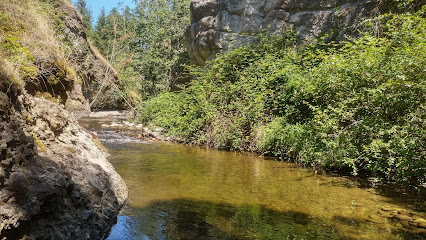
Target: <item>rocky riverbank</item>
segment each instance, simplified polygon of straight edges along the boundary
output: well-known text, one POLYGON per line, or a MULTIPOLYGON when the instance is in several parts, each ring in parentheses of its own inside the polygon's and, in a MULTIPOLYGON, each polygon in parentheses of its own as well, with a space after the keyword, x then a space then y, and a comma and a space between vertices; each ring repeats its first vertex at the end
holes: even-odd
POLYGON ((73 121, 73 116, 61 106, 43 98, 39 98, 26 94, 20 95, 15 99, 11 99, 5 93, 0 93, 1 130, 0 149, 1 156, 0 193, 0 214, 2 221, 0 227, 1 238, 16 239, 23 237, 31 239, 102 239, 106 237, 111 227, 116 221, 116 217, 127 200, 127 188, 124 182, 107 160, 108 154, 96 143, 96 139, 86 130, 73 121))
MULTIPOLYGON (((84 126, 89 129, 93 128, 100 129, 98 128, 108 131, 112 131, 116 133, 123 133, 123 136, 127 136, 131 137, 135 140, 137 139, 143 141, 164 141, 179 142, 178 138, 169 137, 164 134, 163 128, 159 127, 149 127, 143 124, 139 123, 135 123, 127 120, 131 118, 131 114, 126 111, 99 111, 97 112, 92 112, 86 119, 93 123, 93 119, 98 122, 100 126, 92 126, 84 124, 85 120, 82 120, 84 126)), ((93 131, 96 133, 96 130, 93 131)))
POLYGON ((78 124, 74 115, 68 111, 90 112, 90 106, 86 99, 90 100, 101 82, 113 80, 117 78, 113 70, 88 42, 81 17, 68 0, 39 1, 35 0, 0 1, 0 220, 0 239, 105 239, 117 220, 117 215, 128 199, 127 187, 122 179, 107 160, 108 155, 97 138, 78 124))

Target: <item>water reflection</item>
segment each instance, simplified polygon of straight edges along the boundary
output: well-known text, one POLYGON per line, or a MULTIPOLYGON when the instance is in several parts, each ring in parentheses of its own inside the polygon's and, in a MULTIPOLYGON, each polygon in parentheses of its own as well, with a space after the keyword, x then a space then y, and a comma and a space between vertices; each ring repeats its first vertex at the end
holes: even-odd
MULTIPOLYGON (((393 218, 392 212, 408 211, 424 218, 426 214, 415 210, 409 201, 403 202, 380 195, 375 189, 369 188, 364 189, 357 187, 356 183, 346 178, 318 175, 292 164, 275 161, 265 160, 254 155, 212 150, 166 143, 140 144, 136 143, 118 144, 108 142, 104 145, 110 150, 111 156, 110 160, 126 182, 130 190, 130 201, 108 239, 112 240, 119 239, 425 239, 425 232, 420 229, 407 229, 393 218)), ((416 201, 425 201, 420 198, 416 201)))
POLYGON ((84 120, 82 124, 96 133, 105 144, 111 154, 110 160, 129 186, 130 192, 130 201, 112 230, 109 240, 122 239, 321 239, 426 239, 426 228, 419 227, 426 218, 426 197, 424 192, 406 192, 397 187, 376 186, 374 189, 368 182, 351 180, 343 177, 314 174, 311 170, 302 169, 297 165, 260 158, 254 155, 220 151, 165 143, 149 143, 136 138, 137 133, 130 133, 100 129, 100 121, 84 120))
POLYGON ((131 216, 120 217, 117 225, 115 226, 109 239, 113 240, 118 239, 219 239, 352 239, 349 237, 343 237, 339 230, 332 226, 328 226, 326 222, 302 212, 286 211, 288 212, 280 212, 261 205, 252 205, 234 206, 227 204, 221 204, 204 201, 185 199, 179 199, 167 201, 155 202, 144 208, 131 210, 131 216))

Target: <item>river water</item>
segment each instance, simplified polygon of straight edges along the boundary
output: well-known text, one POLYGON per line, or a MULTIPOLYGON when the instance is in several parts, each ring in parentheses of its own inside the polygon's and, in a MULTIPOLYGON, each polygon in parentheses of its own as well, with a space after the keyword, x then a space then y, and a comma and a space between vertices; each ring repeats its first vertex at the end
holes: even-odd
POLYGON ((317 174, 311 170, 302 168, 297 165, 260 157, 252 154, 218 151, 200 147, 195 147, 163 142, 152 142, 136 139, 130 134, 102 129, 91 122, 83 121, 82 125, 96 133, 111 155, 109 159, 129 187, 129 201, 112 230, 108 240, 137 239, 274 239, 426 239, 426 230, 421 223, 426 217, 426 198, 420 193, 410 194, 396 187, 375 186, 344 177, 317 174))

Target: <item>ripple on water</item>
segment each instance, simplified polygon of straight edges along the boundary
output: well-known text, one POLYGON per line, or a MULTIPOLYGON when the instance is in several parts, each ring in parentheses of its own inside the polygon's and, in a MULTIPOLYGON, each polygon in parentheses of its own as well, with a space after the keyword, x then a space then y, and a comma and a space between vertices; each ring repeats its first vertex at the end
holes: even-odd
POLYGON ((100 130, 96 131, 92 131, 103 143, 118 144, 139 143, 145 144, 149 142, 146 141, 132 136, 128 134, 130 133, 114 130, 100 130))
POLYGON ((109 240, 134 239, 203 239, 381 239, 426 239, 426 214, 421 204, 425 203, 426 196, 403 195, 399 188, 385 189, 364 187, 351 179, 337 176, 318 175, 309 170, 300 168, 294 164, 264 159, 250 154, 243 154, 158 142, 149 143, 122 132, 107 130, 96 130, 96 134, 105 144, 111 154, 110 161, 129 187, 130 201, 110 233, 109 240), (416 207, 413 202, 422 203, 416 207))

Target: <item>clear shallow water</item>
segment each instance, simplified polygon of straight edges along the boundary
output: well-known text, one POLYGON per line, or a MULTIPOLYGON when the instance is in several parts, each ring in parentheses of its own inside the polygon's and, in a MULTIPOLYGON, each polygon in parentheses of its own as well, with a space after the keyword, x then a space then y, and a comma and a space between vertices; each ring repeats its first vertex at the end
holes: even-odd
MULTIPOLYGON (((109 236, 108 240, 129 239, 426 239, 425 230, 418 228, 402 227, 406 223, 396 219, 395 214, 401 214, 425 220, 425 195, 408 195, 397 188, 367 188, 347 178, 318 175, 309 170, 300 168, 296 165, 262 158, 253 155, 219 151, 168 143, 138 141, 131 141, 104 141, 111 155, 110 160, 129 188, 130 199, 109 236)), ((122 133, 108 132, 119 140, 122 133)), ((102 131, 98 130, 98 135, 102 137, 102 131)))

